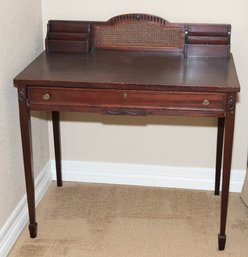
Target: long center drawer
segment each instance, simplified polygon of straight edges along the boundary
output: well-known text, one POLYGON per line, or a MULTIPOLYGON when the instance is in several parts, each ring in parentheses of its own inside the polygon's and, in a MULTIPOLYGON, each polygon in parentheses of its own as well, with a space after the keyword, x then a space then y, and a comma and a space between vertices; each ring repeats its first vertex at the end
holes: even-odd
POLYGON ((134 108, 160 110, 172 109, 195 110, 209 110, 225 110, 225 94, 216 94, 196 92, 170 92, 150 91, 128 90, 93 89, 88 89, 84 88, 80 89, 74 88, 58 88, 54 87, 50 88, 42 87, 34 87, 30 86, 28 89, 28 103, 30 107, 41 106, 46 106, 69 107, 74 106, 91 108, 134 108))

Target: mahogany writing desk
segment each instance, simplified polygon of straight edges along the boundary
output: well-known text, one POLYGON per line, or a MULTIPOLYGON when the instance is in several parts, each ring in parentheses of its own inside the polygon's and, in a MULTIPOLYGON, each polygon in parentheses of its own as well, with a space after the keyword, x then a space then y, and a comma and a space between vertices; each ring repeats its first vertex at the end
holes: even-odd
POLYGON ((155 16, 143 14, 129 14, 115 17, 106 22, 74 21, 49 21, 46 42, 46 50, 15 78, 14 82, 18 90, 21 129, 30 224, 30 235, 33 239, 37 234, 37 225, 35 215, 35 203, 32 161, 30 119, 30 111, 43 110, 52 112, 55 146, 57 181, 58 186, 62 186, 59 117, 59 111, 94 112, 112 115, 174 115, 214 117, 218 118, 215 194, 219 194, 222 159, 223 154, 223 171, 221 205, 221 215, 219 239, 219 249, 224 250, 226 238, 225 234, 228 200, 229 186, 232 152, 236 95, 240 88, 232 56, 230 52, 230 25, 206 24, 188 24, 170 23, 163 19, 155 16))

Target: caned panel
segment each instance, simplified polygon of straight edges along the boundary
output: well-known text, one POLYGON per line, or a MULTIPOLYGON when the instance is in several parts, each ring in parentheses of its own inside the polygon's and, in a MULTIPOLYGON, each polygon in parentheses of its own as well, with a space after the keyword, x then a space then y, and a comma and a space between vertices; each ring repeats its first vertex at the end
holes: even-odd
POLYGON ((183 31, 182 27, 178 27, 169 25, 163 25, 158 23, 152 22, 148 22, 144 20, 131 20, 129 21, 120 22, 113 24, 102 24, 94 26, 94 47, 97 48, 132 49, 152 49, 156 50, 167 49, 183 49, 184 44, 184 40, 183 31))

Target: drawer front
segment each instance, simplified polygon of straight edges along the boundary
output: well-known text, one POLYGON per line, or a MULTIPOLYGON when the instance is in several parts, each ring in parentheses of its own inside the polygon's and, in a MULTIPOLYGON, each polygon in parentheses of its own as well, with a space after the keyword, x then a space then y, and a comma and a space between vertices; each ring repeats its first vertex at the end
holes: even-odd
POLYGON ((98 108, 104 109, 113 108, 125 108, 151 110, 166 110, 170 109, 194 110, 200 110, 204 111, 215 110, 225 110, 225 94, 218 94, 190 92, 168 92, 150 91, 128 90, 91 89, 62 88, 28 87, 28 103, 31 107, 40 106, 73 107, 98 108))

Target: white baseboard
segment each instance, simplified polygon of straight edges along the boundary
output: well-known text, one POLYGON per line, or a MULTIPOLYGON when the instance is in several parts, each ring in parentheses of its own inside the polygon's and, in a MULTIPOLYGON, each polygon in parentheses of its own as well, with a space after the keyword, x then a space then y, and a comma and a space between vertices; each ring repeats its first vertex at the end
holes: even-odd
MULTIPOLYGON (((153 186, 161 187, 206 190, 214 190, 215 170, 210 168, 180 167, 174 167, 150 165, 140 165, 134 164, 112 163, 90 162, 78 161, 62 161, 62 176, 64 181, 90 182, 97 183, 123 184, 128 185, 153 186)), ((230 192, 241 192, 246 170, 232 170, 232 174, 231 178, 230 187, 230 192)), ((54 180, 56 179, 55 164, 54 159, 51 162, 52 175, 54 180)))
MULTIPOLYGON (((7 256, 12 247, 26 225, 28 220, 28 209, 27 205, 26 194, 25 194, 0 231, 0 256, 3 257, 7 256)), ((52 181, 51 170, 51 166, 49 161, 42 170, 38 176, 35 181, 35 189, 36 205, 38 204, 49 187, 52 181)))

